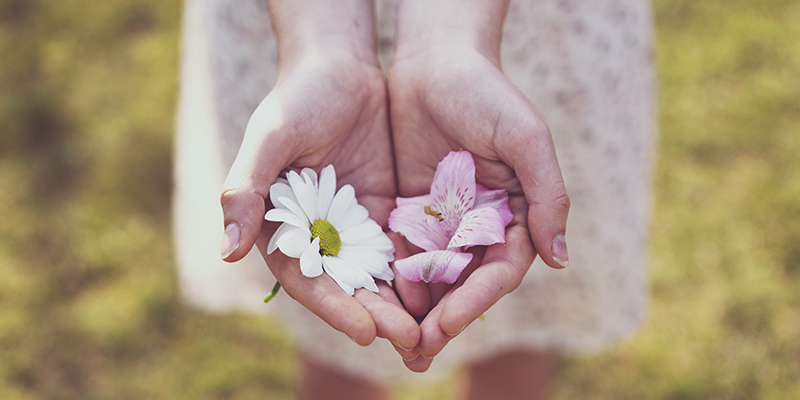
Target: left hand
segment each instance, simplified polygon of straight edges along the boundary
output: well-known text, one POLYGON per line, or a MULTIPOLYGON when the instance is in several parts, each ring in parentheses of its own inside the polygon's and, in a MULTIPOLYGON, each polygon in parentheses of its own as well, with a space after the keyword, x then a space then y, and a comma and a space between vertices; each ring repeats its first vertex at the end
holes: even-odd
MULTIPOLYGON (((413 352, 400 353, 406 360, 423 355, 405 363, 410 370, 424 371, 447 343, 503 296, 517 288, 537 254, 552 268, 563 268, 568 260, 564 238, 569 203, 549 129, 535 106, 504 76, 499 66, 499 40, 505 9, 498 10, 496 4, 471 2, 457 11, 474 6, 475 15, 461 19, 467 26, 441 26, 436 20, 435 13, 446 9, 445 1, 427 9, 415 0, 408 0, 401 4, 398 14, 397 50, 388 76, 391 120, 400 196, 409 197, 428 193, 437 164, 451 151, 468 150, 474 155, 477 182, 491 189, 506 189, 514 218, 506 229, 506 243, 469 249, 475 256, 454 285, 411 283, 396 275, 395 287, 409 312, 418 318, 423 317, 420 343, 413 352), (434 20, 430 26, 424 26, 427 17, 410 18, 416 13, 428 13, 434 20), (475 27, 495 26, 495 31, 488 31, 475 27)), ((395 256, 399 259, 419 250, 408 242, 408 248, 399 247, 395 256)))

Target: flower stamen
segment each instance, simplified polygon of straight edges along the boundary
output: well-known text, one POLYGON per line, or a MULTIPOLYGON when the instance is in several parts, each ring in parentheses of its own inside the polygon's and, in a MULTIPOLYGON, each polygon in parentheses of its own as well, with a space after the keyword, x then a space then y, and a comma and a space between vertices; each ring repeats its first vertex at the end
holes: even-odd
POLYGON ((441 223, 443 220, 442 213, 434 210, 428 205, 424 205, 424 213, 431 216, 436 217, 441 223))
POLYGON ((338 255, 342 245, 339 233, 331 223, 325 220, 319 219, 314 222, 310 228, 311 236, 312 234, 311 241, 318 237, 320 238, 319 249, 320 254, 327 256, 334 256, 338 255))

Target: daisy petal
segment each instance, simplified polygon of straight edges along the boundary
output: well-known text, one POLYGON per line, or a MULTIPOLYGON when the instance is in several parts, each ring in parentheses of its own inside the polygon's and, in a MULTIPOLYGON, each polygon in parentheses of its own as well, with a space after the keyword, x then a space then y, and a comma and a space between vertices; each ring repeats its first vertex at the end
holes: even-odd
POLYGON ((265 220, 276 222, 284 222, 291 225, 295 226, 299 228, 308 230, 308 222, 298 216, 294 213, 286 209, 277 208, 268 210, 265 216, 265 220))
POLYGON ((450 152, 438 165, 431 187, 432 209, 442 214, 444 229, 450 237, 455 230, 464 214, 473 208, 476 192, 475 183, 475 167, 472 155, 467 150, 457 152, 450 152))
POLYGON ((287 181, 286 183, 278 182, 272 185, 271 184, 269 195, 272 203, 276 208, 280 208, 287 209, 278 199, 281 197, 286 197, 296 202, 296 199, 292 190, 287 181))
POLYGON ((306 249, 302 253, 300 257, 300 265, 303 275, 307 277, 316 277, 323 273, 322 262, 322 258, 319 252, 319 246, 320 238, 316 237, 306 249))
POLYGON ((267 250, 268 255, 273 253, 278 247, 278 241, 284 234, 288 232, 292 229, 296 229, 292 225, 285 223, 281 224, 273 235, 268 243, 267 250))
POLYGON ((348 184, 342 187, 335 195, 331 203, 326 220, 332 223, 338 229, 337 223, 352 204, 356 202, 356 200, 353 187, 348 184))
POLYGON ((376 278, 387 281, 391 281, 395 276, 383 255, 378 252, 366 247, 354 246, 343 246, 336 257, 362 268, 367 273, 376 278))
POLYGON ((336 222, 329 220, 339 232, 342 232, 363 223, 369 219, 369 211, 364 207, 356 203, 350 204, 350 206, 340 218, 336 219, 336 222))
POLYGON ((487 207, 492 207, 498 212, 502 219, 504 226, 507 226, 513 218, 513 215, 508 205, 508 196, 505 189, 495 190, 491 190, 479 184, 476 184, 476 200, 473 209, 477 209, 487 207))
POLYGON ((456 231, 448 244, 448 248, 482 245, 486 246, 498 243, 505 243, 505 225, 499 213, 494 208, 488 207, 472 210, 466 213, 456 231))
POLYGON ((390 214, 388 222, 389 227, 392 231, 401 233, 413 244, 427 251, 442 250, 446 249, 447 243, 450 238, 445 236, 438 230, 431 229, 439 223, 436 218, 425 214, 422 206, 416 205, 406 205, 394 209, 390 214))
POLYGON ((318 177, 316 173, 313 169, 309 168, 304 168, 301 172, 301 174, 304 180, 308 185, 316 188, 317 187, 318 177))
POLYGON ((344 275, 341 274, 344 273, 351 278, 350 280, 345 282, 350 285, 355 289, 364 287, 374 292, 378 291, 377 285, 375 283, 373 278, 364 270, 338 257, 328 257, 329 261, 333 261, 329 265, 336 270, 335 274, 339 274, 340 278, 344 275))
POLYGON ((286 255, 293 258, 299 258, 303 252, 310 244, 310 237, 308 233, 299 228, 291 227, 289 231, 282 235, 277 241, 278 248, 286 255))
POLYGON ((278 203, 291 212, 298 216, 301 220, 306 219, 304 220, 309 221, 308 226, 311 222, 308 217, 300 206, 293 200, 287 197, 278 197, 278 203))
POLYGON ((354 226, 340 232, 340 237, 343 244, 349 244, 356 245, 384 234, 383 233, 382 228, 377 223, 372 220, 368 220, 363 223, 354 226))
POLYGON ((400 275, 406 279, 413 282, 424 281, 427 283, 438 282, 444 282, 450 284, 454 283, 458 277, 474 256, 470 253, 464 253, 445 250, 438 250, 419 253, 403 259, 395 261, 395 266, 400 275))
POLYGON ((336 191, 336 180, 335 171, 333 165, 330 165, 322 169, 319 184, 318 200, 319 204, 319 219, 327 220, 329 210, 336 191))
POLYGON ((300 205, 311 223, 319 219, 319 212, 317 202, 317 194, 315 186, 309 184, 294 171, 290 171, 288 175, 288 180, 297 200, 297 204, 300 205))
POLYGON ((359 275, 359 270, 349 265, 344 261, 335 257, 324 256, 322 259, 323 266, 325 271, 344 291, 350 295, 354 295, 354 289, 362 287, 365 280, 362 274, 366 276, 366 272, 361 271, 359 275))
POLYGON ((388 263, 389 262, 394 261, 394 251, 395 251, 393 242, 384 234, 360 243, 361 246, 369 248, 382 254, 388 263))

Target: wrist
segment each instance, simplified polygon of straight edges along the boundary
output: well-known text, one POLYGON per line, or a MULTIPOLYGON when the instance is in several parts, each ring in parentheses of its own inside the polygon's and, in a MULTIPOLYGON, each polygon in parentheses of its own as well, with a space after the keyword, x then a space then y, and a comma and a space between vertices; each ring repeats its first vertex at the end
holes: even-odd
POLYGON ((371 0, 342 0, 334 2, 326 0, 269 0, 270 14, 277 41, 281 66, 295 63, 310 54, 345 56, 370 64, 377 64, 376 45, 376 36, 373 18, 374 11, 371 0))
POLYGON ((503 25, 508 6, 508 0, 444 0, 433 2, 422 0, 400 0, 398 4, 396 27, 395 56, 400 59, 458 49, 476 50, 494 63, 499 64, 501 42, 503 25))

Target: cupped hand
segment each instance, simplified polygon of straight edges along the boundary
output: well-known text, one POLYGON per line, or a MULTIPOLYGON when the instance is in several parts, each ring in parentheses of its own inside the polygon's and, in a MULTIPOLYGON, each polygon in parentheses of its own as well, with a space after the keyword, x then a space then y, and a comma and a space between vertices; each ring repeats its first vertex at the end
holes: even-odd
POLYGON ((267 244, 279 224, 264 221, 265 212, 269 207, 269 189, 279 176, 284 176, 287 171, 309 167, 319 172, 325 165, 333 164, 337 173, 339 187, 350 183, 355 189, 359 202, 369 210, 370 216, 385 228, 388 215, 393 207, 396 187, 388 124, 385 79, 376 59, 356 57, 351 53, 333 47, 305 50, 302 55, 283 60, 277 84, 252 115, 239 152, 224 185, 221 201, 224 213, 225 232, 222 248, 222 259, 232 262, 243 258, 256 243, 269 267, 288 295, 295 299, 336 329, 345 333, 358 344, 367 345, 377 336, 388 338, 398 346, 413 348, 419 340, 419 326, 403 308, 391 287, 387 283, 379 281, 379 294, 360 288, 354 296, 349 296, 326 273, 314 279, 302 275, 298 259, 287 257, 278 250, 267 256, 267 244))
MULTIPOLYGON (((564 268, 568 262, 565 234, 569 203, 549 129, 539 111, 501 72, 497 54, 478 51, 475 47, 453 43, 443 43, 405 52, 398 51, 389 72, 390 112, 400 197, 410 197, 428 193, 437 165, 450 151, 469 150, 475 159, 477 182, 490 189, 507 189, 509 205, 514 217, 505 232, 506 243, 469 249, 475 256, 454 285, 408 282, 398 275, 395 280, 395 287, 409 312, 417 318, 422 318, 420 343, 406 359, 419 354, 423 356, 405 363, 413 371, 424 371, 447 343, 506 294, 518 287, 537 253, 552 268, 564 268)), ((398 259, 421 250, 407 242, 395 253, 398 259)))

